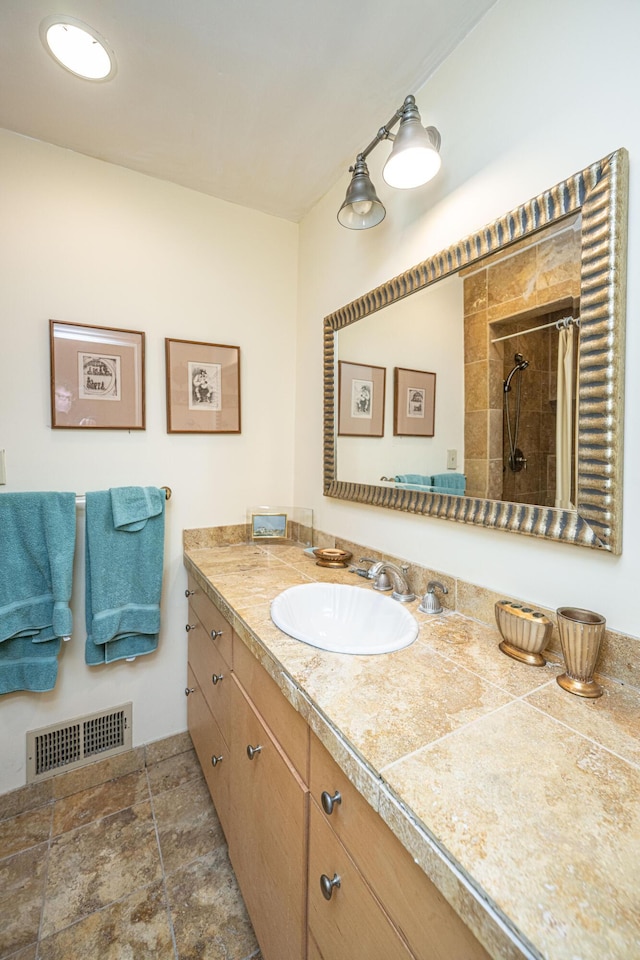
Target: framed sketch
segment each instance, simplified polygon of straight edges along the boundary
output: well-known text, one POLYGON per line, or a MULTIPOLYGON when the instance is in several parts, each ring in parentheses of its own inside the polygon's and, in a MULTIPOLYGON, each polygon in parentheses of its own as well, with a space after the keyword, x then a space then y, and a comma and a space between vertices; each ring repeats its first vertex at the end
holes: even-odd
POLYGON ((142 332, 111 328, 107 328, 50 320, 51 394, 51 428, 78 429, 145 429, 145 336, 142 332))
POLYGON ((382 437, 384 433, 384 414, 386 369, 382 367, 338 361, 338 436, 359 436, 382 437))
POLYGON ((241 433, 240 395, 240 347, 172 339, 165 339, 166 356, 167 433, 241 433))
POLYGON ((253 514, 251 518, 251 535, 253 540, 262 539, 282 539, 286 538, 287 530, 287 516, 284 512, 279 514, 253 514))
POLYGON ((394 371, 394 436, 414 436, 433 437, 435 424, 435 398, 436 374, 432 372, 420 371, 396 367, 394 371))

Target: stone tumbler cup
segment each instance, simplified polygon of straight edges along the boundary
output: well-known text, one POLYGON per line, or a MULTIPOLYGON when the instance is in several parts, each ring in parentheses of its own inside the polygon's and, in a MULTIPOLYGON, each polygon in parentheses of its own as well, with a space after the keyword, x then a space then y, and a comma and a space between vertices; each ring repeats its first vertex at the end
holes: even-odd
POLYGON ((560 639, 566 667, 566 672, 556 678, 559 685, 569 692, 583 697, 596 698, 603 694, 603 689, 594 681, 593 676, 600 647, 606 626, 606 619, 599 614, 588 610, 568 607, 556 609, 560 639))

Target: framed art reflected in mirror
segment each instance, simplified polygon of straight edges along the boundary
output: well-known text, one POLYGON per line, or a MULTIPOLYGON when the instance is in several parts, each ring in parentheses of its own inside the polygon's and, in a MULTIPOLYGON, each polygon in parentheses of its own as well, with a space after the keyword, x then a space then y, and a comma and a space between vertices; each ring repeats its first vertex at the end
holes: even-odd
POLYGON ((339 361, 339 398, 338 431, 339 436, 382 437, 384 433, 384 416, 386 368, 364 364, 339 361))
POLYGON ((405 436, 433 437, 435 426, 436 373, 395 367, 394 372, 394 436, 405 436))

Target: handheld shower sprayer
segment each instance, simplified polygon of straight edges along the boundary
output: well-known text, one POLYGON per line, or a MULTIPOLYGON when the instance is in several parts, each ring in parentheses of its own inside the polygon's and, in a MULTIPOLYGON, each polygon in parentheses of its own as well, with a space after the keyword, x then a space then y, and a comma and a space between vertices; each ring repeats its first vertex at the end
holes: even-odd
POLYGON ((515 421, 512 430, 511 417, 509 407, 509 394, 511 390, 511 382, 516 373, 524 371, 529 365, 529 361, 524 359, 522 354, 516 353, 514 357, 514 365, 504 382, 504 408, 509 445, 509 455, 507 463, 512 472, 516 473, 526 468, 527 460, 518 446, 518 438, 520 414, 521 394, 520 390, 521 386, 520 377, 517 382, 515 421))
POLYGON ((529 365, 529 361, 524 359, 522 354, 516 353, 514 356, 515 365, 510 372, 504 382, 504 392, 506 393, 511 390, 511 381, 516 372, 526 369, 529 365))

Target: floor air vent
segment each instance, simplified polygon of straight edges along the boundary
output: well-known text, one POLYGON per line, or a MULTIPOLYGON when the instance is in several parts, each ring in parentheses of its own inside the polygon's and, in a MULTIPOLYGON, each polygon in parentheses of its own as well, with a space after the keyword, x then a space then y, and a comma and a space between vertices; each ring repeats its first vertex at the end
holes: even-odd
POLYGON ((61 772, 83 766, 96 760, 124 752, 132 747, 132 703, 128 703, 104 713, 93 714, 37 730, 27 732, 27 783, 42 780, 61 772))

